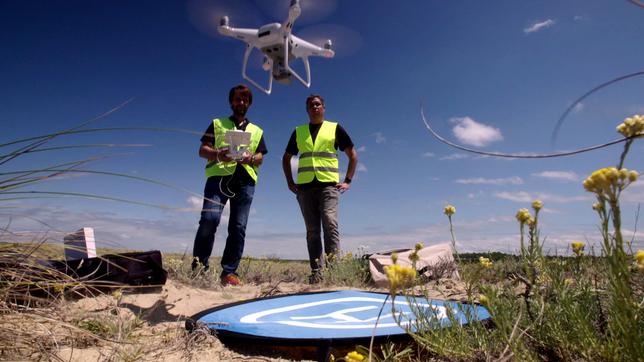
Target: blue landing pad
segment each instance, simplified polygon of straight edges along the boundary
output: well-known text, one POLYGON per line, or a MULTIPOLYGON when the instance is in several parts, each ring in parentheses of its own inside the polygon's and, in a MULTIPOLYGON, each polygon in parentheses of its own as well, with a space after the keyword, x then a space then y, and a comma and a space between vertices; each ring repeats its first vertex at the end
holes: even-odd
POLYGON ((482 306, 450 301, 430 300, 423 297, 413 297, 397 296, 394 300, 396 319, 402 320, 399 326, 392 314, 392 299, 388 294, 371 292, 345 290, 341 291, 324 292, 288 295, 258 299, 220 306, 197 314, 185 325, 189 329, 193 329, 195 325, 204 325, 221 336, 233 336, 242 338, 267 339, 288 341, 339 340, 367 338, 372 336, 379 337, 405 335, 405 328, 416 330, 423 327, 416 323, 413 311, 420 312, 428 316, 436 316, 434 327, 448 327, 453 323, 467 324, 469 315, 469 321, 482 321, 490 318, 489 312, 482 306), (447 317, 452 314, 452 318, 447 317))

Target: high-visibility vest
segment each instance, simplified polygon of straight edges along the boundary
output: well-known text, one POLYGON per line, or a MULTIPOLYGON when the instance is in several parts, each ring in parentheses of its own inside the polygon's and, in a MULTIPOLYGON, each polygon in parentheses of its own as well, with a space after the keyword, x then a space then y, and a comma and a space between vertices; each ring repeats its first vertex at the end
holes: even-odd
POLYGON ((338 159, 335 147, 335 138, 337 123, 327 121, 323 121, 314 143, 310 134, 309 123, 296 127, 296 140, 299 153, 299 159, 297 179, 297 184, 304 184, 313 181, 314 177, 321 182, 339 182, 338 159))
MULTIPOLYGON (((213 126, 215 139, 215 143, 213 146, 216 148, 220 148, 230 146, 226 143, 225 134, 228 130, 235 130, 235 123, 229 118, 213 119, 213 126)), ((224 176, 231 175, 234 173, 238 163, 234 161, 228 162, 217 162, 217 160, 207 162, 205 172, 206 177, 215 176, 224 176)), ((261 128, 249 122, 246 127, 246 132, 250 132, 251 134, 250 144, 248 148, 251 154, 255 153, 262 136, 263 132, 261 128)), ((258 175, 257 176, 258 167, 245 164, 241 164, 254 181, 257 183, 258 175)))

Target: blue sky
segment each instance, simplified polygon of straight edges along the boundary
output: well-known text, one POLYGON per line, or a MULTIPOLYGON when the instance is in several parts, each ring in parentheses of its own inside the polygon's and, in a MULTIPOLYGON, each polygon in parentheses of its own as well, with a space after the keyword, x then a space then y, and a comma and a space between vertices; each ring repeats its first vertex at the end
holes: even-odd
MULTIPOLYGON (((285 185, 280 160, 293 127, 307 121, 304 99, 313 92, 326 98, 328 119, 338 121, 349 131, 359 153, 359 166, 350 191, 341 197, 340 216, 342 247, 347 251, 374 251, 449 241, 449 226, 442 210, 447 203, 457 206, 454 222, 459 251, 517 251, 519 238, 514 213, 538 197, 545 203, 540 222, 547 251, 564 253, 572 239, 599 245, 598 221, 591 208, 593 197, 580 184, 595 169, 617 164, 621 145, 572 157, 537 160, 507 160, 467 154, 435 141, 426 129, 420 116, 421 101, 432 126, 442 135, 459 144, 487 151, 545 153, 579 148, 617 139, 615 128, 627 116, 644 113, 644 77, 628 79, 597 92, 578 105, 564 123, 553 146, 549 140, 559 116, 578 97, 599 84, 619 76, 644 70, 644 10, 627 1, 407 1, 401 2, 320 0, 313 6, 303 0, 303 15, 294 26, 294 34, 317 39, 329 34, 338 53, 334 59, 311 58, 312 87, 275 84, 270 97, 257 91, 248 116, 263 128, 269 152, 262 168, 247 232, 246 255, 306 258, 304 227, 296 200, 285 185)), ((62 198, 3 201, 0 220, 13 234, 3 233, 3 241, 43 237, 58 243, 62 233, 86 226, 94 227, 99 246, 190 252, 198 220, 204 161, 197 156, 200 135, 214 117, 229 115, 227 91, 241 80, 242 43, 216 35, 217 16, 228 12, 232 26, 255 27, 285 18, 288 2, 276 1, 42 1, 0 1, 0 118, 3 128, 1 142, 71 128, 133 98, 125 107, 92 125, 96 127, 159 127, 185 129, 194 133, 135 131, 88 133, 57 138, 50 145, 115 144, 140 146, 81 148, 26 155, 2 166, 4 172, 102 156, 85 168, 151 178, 175 186, 171 188, 113 177, 75 174, 42 183, 22 190, 82 192, 170 206, 163 209, 81 198, 62 198)), ((644 247, 641 218, 636 226, 637 206, 644 201, 644 182, 638 181, 623 195, 624 229, 636 248, 644 247)), ((644 172, 644 142, 635 142, 624 167, 644 172)), ((215 253, 221 253, 225 237, 225 226, 217 235, 215 253)))

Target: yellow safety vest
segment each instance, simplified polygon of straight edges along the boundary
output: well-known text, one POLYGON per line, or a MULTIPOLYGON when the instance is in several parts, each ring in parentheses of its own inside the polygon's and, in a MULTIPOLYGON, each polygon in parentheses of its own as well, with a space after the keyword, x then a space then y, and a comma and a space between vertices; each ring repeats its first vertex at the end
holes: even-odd
MULTIPOLYGON (((213 119, 213 126, 215 139, 215 143, 213 146, 216 148, 220 148, 230 146, 226 143, 225 134, 228 130, 235 130, 235 123, 229 118, 213 119)), ((215 176, 223 176, 232 175, 237 167, 238 163, 234 161, 228 162, 219 162, 215 161, 210 161, 206 164, 205 173, 206 177, 215 176)), ((259 127, 249 122, 246 127, 246 132, 251 132, 251 138, 249 147, 249 151, 252 155, 255 153, 264 131, 259 127)), ((255 182, 257 184, 258 174, 257 176, 258 167, 245 164, 241 164, 255 182)))
POLYGON ((313 143, 308 124, 301 125, 296 128, 296 142, 300 153, 299 158, 297 184, 304 184, 313 181, 314 177, 321 182, 339 182, 338 157, 334 146, 337 123, 327 121, 323 121, 315 140, 315 143, 313 143))

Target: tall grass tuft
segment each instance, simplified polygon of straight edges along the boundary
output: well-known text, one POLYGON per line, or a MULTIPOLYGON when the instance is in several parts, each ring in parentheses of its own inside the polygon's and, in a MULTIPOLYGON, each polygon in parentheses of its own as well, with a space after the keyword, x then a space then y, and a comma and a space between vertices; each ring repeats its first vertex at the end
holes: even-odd
MULTIPOLYGON (((48 189, 36 188, 46 182, 64 176, 80 174, 95 174, 154 184, 190 192, 152 179, 120 173, 95 170, 88 166, 107 157, 73 155, 79 158, 69 161, 53 162, 45 166, 31 165, 25 169, 7 169, 18 161, 38 152, 48 155, 67 150, 144 147, 149 145, 133 144, 110 144, 50 145, 52 141, 80 134, 121 131, 159 131, 197 134, 195 132, 180 130, 132 128, 86 128, 90 124, 115 112, 126 105, 129 101, 109 111, 77 126, 63 131, 11 141, 0 142, 0 215, 6 218, 0 231, 0 322, 0 359, 27 359, 60 360, 60 349, 102 345, 109 345, 116 359, 134 360, 141 356, 141 348, 131 346, 134 330, 140 326, 140 320, 115 314, 101 315, 77 319, 66 308, 67 302, 79 296, 96 296, 98 292, 120 287, 114 285, 75 278, 59 271, 49 265, 46 259, 53 259, 52 246, 46 242, 54 235, 59 242, 65 232, 38 220, 32 219, 56 232, 43 232, 25 243, 24 236, 11 230, 11 221, 18 216, 12 213, 21 207, 13 202, 50 200, 54 198, 71 197, 115 201, 168 209, 172 207, 113 197, 108 195, 66 192, 48 189)), ((57 258, 62 256, 62 248, 57 250, 57 258)), ((118 311, 114 305, 111 311, 118 311)))

